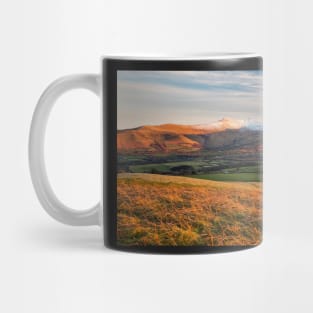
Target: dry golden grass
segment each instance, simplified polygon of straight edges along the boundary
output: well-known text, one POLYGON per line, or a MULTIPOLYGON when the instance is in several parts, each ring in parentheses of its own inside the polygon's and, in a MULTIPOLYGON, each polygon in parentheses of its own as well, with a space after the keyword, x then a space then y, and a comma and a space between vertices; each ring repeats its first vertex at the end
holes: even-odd
POLYGON ((118 241, 119 245, 148 245, 183 246, 198 245, 219 246, 256 245, 261 242, 262 224, 262 192, 260 183, 218 182, 183 177, 148 174, 135 174, 126 173, 118 175, 118 225, 117 229, 118 241))

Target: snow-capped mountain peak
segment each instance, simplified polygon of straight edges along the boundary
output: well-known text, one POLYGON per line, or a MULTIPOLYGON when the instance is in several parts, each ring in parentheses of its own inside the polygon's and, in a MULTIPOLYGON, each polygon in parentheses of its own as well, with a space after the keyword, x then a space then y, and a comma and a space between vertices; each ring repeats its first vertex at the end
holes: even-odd
POLYGON ((213 131, 220 131, 228 129, 239 129, 243 127, 245 127, 246 122, 243 120, 239 119, 227 118, 226 117, 221 119, 216 122, 211 123, 207 124, 199 124, 194 126, 195 128, 204 130, 213 131))

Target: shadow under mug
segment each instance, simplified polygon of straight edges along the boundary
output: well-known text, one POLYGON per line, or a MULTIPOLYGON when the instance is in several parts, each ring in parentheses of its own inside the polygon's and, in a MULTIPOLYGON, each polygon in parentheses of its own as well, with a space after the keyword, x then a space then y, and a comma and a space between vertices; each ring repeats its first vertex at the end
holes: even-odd
POLYGON ((244 53, 222 53, 196 57, 141 58, 137 57, 103 57, 102 62, 102 73, 66 76, 55 81, 45 90, 39 100, 32 119, 29 142, 29 162, 32 181, 39 200, 45 210, 55 219, 62 223, 76 226, 97 225, 102 227, 105 247, 126 251, 162 253, 201 253, 233 251, 254 247, 261 243, 262 236, 262 59, 259 55, 244 53), (44 143, 46 126, 51 109, 58 98, 67 91, 80 88, 88 89, 101 98, 102 118, 102 200, 95 206, 82 212, 65 206, 53 192, 47 176, 44 157, 44 143))

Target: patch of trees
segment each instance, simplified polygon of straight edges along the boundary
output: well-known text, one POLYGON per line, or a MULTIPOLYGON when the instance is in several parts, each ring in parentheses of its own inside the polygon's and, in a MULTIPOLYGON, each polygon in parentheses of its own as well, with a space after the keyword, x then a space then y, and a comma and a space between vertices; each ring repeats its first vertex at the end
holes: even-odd
POLYGON ((189 165, 182 165, 178 166, 172 167, 170 169, 173 174, 180 175, 192 175, 196 174, 196 171, 194 167, 189 165))

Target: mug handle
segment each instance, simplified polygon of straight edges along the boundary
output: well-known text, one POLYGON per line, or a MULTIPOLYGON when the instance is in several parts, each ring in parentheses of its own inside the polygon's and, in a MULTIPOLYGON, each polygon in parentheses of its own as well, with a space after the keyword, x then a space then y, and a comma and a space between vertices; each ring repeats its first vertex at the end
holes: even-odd
POLYGON ((73 89, 88 89, 100 97, 100 84, 101 80, 99 75, 91 74, 81 74, 62 77, 50 84, 40 97, 33 115, 30 131, 29 142, 29 164, 32 182, 38 198, 42 206, 50 216, 62 223, 76 226, 99 225, 101 216, 100 203, 91 208, 81 211, 72 209, 64 204, 58 199, 53 190, 48 179, 45 163, 44 154, 44 144, 46 128, 49 115, 53 106, 58 98, 64 93, 73 89))

